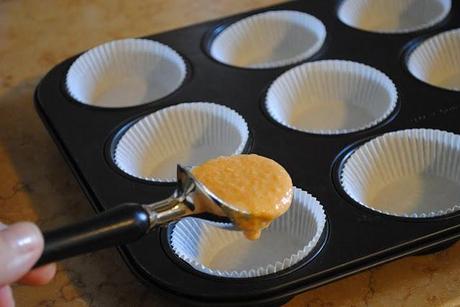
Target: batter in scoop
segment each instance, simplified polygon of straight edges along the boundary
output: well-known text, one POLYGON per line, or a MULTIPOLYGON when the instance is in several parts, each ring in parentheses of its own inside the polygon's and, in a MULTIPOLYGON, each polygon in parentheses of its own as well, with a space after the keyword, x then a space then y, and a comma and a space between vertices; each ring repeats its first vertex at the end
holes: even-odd
MULTIPOLYGON (((259 238, 262 230, 270 225, 270 223, 288 210, 292 200, 292 181, 286 170, 275 161, 255 154, 215 158, 193 168, 192 174, 213 193, 222 200, 235 208, 250 214, 250 218, 244 215, 237 214, 229 217, 244 233, 248 239, 255 240, 259 238)), ((215 206, 208 206, 197 198, 195 202, 199 211, 215 211, 215 206)), ((212 212, 221 215, 223 212, 212 212)))

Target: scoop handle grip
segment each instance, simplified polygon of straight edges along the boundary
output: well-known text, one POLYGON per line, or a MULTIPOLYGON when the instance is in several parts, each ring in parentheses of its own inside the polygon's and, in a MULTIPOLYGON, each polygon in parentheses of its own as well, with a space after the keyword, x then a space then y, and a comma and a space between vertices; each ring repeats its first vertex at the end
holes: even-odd
POLYGON ((150 227, 149 214, 142 205, 133 203, 125 203, 117 206, 87 220, 50 231, 44 232, 44 250, 35 267, 72 257, 78 255, 109 247, 121 245, 135 241, 147 233, 150 227))

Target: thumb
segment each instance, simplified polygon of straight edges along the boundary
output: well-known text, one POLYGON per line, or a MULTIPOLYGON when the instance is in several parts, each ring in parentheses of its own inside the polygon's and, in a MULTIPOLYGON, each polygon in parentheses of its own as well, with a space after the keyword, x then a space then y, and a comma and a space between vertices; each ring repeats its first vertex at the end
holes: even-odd
POLYGON ((40 256, 42 252, 44 242, 43 237, 39 229, 35 224, 28 222, 21 222, 6 227, 2 226, 0 230, 0 287, 12 283, 16 281, 29 271, 40 256))

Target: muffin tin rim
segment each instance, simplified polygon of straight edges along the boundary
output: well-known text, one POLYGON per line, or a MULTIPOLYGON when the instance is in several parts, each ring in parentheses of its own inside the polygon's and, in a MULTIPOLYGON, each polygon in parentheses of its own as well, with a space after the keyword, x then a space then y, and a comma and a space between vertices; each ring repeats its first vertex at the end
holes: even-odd
POLYGON ((457 90, 436 85, 426 82, 413 75, 409 68, 409 60, 413 53, 423 44, 429 40, 440 35, 448 33, 456 30, 460 33, 460 27, 450 29, 445 29, 439 32, 431 33, 427 33, 423 35, 418 36, 407 42, 403 47, 401 51, 401 58, 403 70, 405 73, 409 74, 411 78, 424 85, 427 86, 433 90, 439 90, 443 92, 460 95, 460 89, 457 90))
POLYGON ((295 9, 288 9, 277 8, 270 10, 264 10, 258 11, 253 14, 249 13, 245 13, 237 16, 230 16, 223 21, 218 22, 217 24, 210 27, 202 36, 200 44, 203 53, 213 62, 228 68, 239 70, 256 71, 285 70, 294 67, 303 63, 316 60, 324 53, 329 37, 327 29, 325 25, 320 18, 308 12, 302 11, 295 9), (249 17, 259 14, 270 12, 276 12, 279 11, 290 11, 302 13, 312 16, 323 24, 325 31, 325 37, 320 47, 308 57, 289 64, 280 65, 268 67, 249 67, 237 66, 222 62, 219 61, 212 56, 210 51, 212 44, 216 38, 230 26, 249 17))
POLYGON ((444 132, 455 135, 460 136, 460 135, 446 130, 430 128, 407 128, 403 129, 399 129, 388 131, 386 131, 376 135, 366 137, 347 145, 335 158, 332 164, 331 171, 333 185, 335 190, 346 203, 372 214, 374 216, 382 216, 387 218, 411 223, 413 222, 418 223, 442 221, 460 216, 460 202, 457 209, 446 214, 420 217, 397 215, 384 211, 378 210, 360 203, 352 198, 345 190, 342 184, 342 178, 344 166, 349 159, 358 149, 372 141, 387 134, 392 134, 403 131, 412 130, 434 130, 438 132, 444 132))
MULTIPOLYGON (((321 233, 316 244, 308 254, 302 259, 293 265, 287 268, 274 273, 252 277, 233 277, 219 276, 205 273, 196 269, 191 265, 177 255, 171 247, 171 240, 172 234, 177 222, 169 224, 164 233, 161 235, 162 247, 165 252, 170 259, 179 266, 189 272, 202 278, 214 280, 221 282, 232 283, 251 283, 260 280, 271 280, 291 274, 314 260, 321 254, 329 239, 330 235, 330 225, 329 218, 324 207, 323 208, 325 217, 325 221, 322 233, 321 233)), ((222 224, 230 224, 227 222, 217 221, 213 221, 213 223, 222 224)), ((312 195, 316 200, 318 199, 312 195)))
POLYGON ((433 22, 428 24, 421 28, 420 27, 414 28, 407 30, 392 32, 374 31, 356 27, 348 24, 343 21, 339 16, 339 11, 343 4, 348 0, 340 0, 335 7, 335 16, 338 21, 343 25, 349 28, 357 31, 364 32, 377 35, 389 35, 394 36, 411 35, 415 35, 422 32, 427 31, 433 31, 445 25, 449 20, 451 16, 452 12, 452 0, 451 1, 450 7, 446 14, 442 15, 433 22))
MULTIPOLYGON (((104 159, 108 166, 118 175, 128 180, 136 182, 141 184, 145 184, 153 186, 164 187, 170 187, 175 186, 176 182, 172 181, 158 181, 148 180, 133 176, 123 171, 115 164, 114 159, 114 154, 116 146, 124 133, 142 117, 149 113, 149 109, 145 112, 143 112, 136 116, 130 117, 119 123, 116 127, 107 137, 105 142, 103 151, 104 159)), ((247 154, 251 153, 254 143, 254 133, 252 129, 248 129, 248 139, 245 145, 241 154, 247 154)), ((163 107, 167 107, 167 105, 163 107)))
POLYGON ((396 84, 390 77, 389 75, 377 68, 371 65, 346 59, 333 59, 325 58, 318 60, 310 61, 296 65, 295 66, 284 71, 268 84, 264 91, 262 93, 263 97, 261 102, 264 115, 273 123, 285 129, 307 135, 322 137, 336 137, 345 136, 363 133, 371 131, 376 128, 380 128, 392 122, 398 116, 401 106, 401 101, 400 93, 396 84), (350 131, 337 133, 335 132, 331 133, 329 129, 327 133, 321 133, 298 129, 291 125, 286 125, 276 120, 270 113, 267 106, 267 98, 269 90, 270 90, 275 82, 290 71, 303 65, 311 64, 312 63, 325 62, 328 61, 337 61, 357 64, 365 66, 366 68, 370 68, 384 75, 391 83, 395 90, 396 98, 391 109, 387 110, 384 114, 372 122, 375 124, 368 124, 359 128, 354 129, 350 129, 350 131))
POLYGON ((67 66, 65 70, 62 74, 59 82, 59 86, 63 96, 73 104, 92 110, 107 111, 107 112, 114 111, 119 111, 130 110, 150 106, 166 101, 183 89, 185 85, 191 81, 193 77, 193 66, 188 58, 181 52, 173 48, 167 44, 156 40, 150 35, 146 36, 136 37, 130 37, 106 41, 83 51, 65 60, 67 66), (126 39, 147 40, 166 46, 176 53, 181 59, 184 65, 185 70, 185 74, 182 81, 176 89, 170 93, 162 97, 147 102, 129 106, 111 107, 107 107, 85 103, 78 100, 71 95, 67 85, 67 76, 71 67, 84 54, 93 49, 114 41, 121 41, 126 39))
POLYGON ((354 135, 365 135, 375 130, 380 129, 384 127, 394 121, 399 114, 401 108, 401 104, 400 100, 402 95, 398 94, 397 100, 393 109, 386 118, 385 118, 380 122, 368 128, 345 133, 337 134, 321 134, 298 130, 283 125, 272 118, 267 109, 265 103, 268 90, 272 83, 270 83, 263 89, 259 97, 259 109, 262 114, 270 123, 287 132, 294 133, 300 136, 301 135, 316 138, 343 138, 354 135))
POLYGON ((181 105, 186 104, 205 103, 227 108, 234 112, 243 119, 247 127, 247 133, 248 131, 247 139, 239 154, 244 154, 251 153, 254 142, 254 134, 253 130, 249 125, 246 119, 237 111, 227 105, 215 102, 205 101, 180 101, 182 102, 163 105, 153 109, 148 109, 123 120, 115 126, 107 137, 104 146, 104 158, 111 169, 115 170, 117 174, 121 175, 127 179, 142 183, 146 183, 151 185, 166 186, 175 186, 176 181, 150 179, 134 176, 122 170, 115 162, 115 151, 120 141, 127 131, 141 120, 146 117, 164 109, 181 105))
MULTIPOLYGON (((311 208, 314 207, 319 207, 323 219, 319 223, 316 219, 316 225, 317 227, 316 232, 312 238, 308 242, 304 247, 304 249, 314 241, 314 245, 310 248, 310 251, 301 259, 292 265, 286 268, 274 273, 265 274, 254 277, 243 277, 225 276, 221 276, 213 274, 209 274, 202 272, 207 275, 233 279, 237 278, 244 279, 253 278, 270 275, 287 270, 291 267, 296 265, 304 259, 309 257, 316 250, 318 245, 322 245, 320 241, 324 234, 327 222, 325 208, 317 198, 307 191, 303 189, 296 186, 292 187, 294 194, 297 190, 297 192, 307 195, 309 200, 311 200, 315 203, 311 206, 302 206, 304 212, 309 212, 305 214, 312 216, 314 215, 313 211, 317 211, 311 208), (322 231, 318 234, 318 228, 322 231)), ((181 221, 176 221, 172 226, 170 234, 168 237, 169 248, 171 249, 175 256, 183 260, 191 266, 193 265, 184 260, 181 256, 176 253, 172 247, 172 239, 175 227, 181 221)), ((224 223, 226 222, 204 220, 200 223, 207 223, 215 225, 229 225, 232 223, 224 223)), ((240 270, 238 271, 234 270, 230 272, 236 272, 240 273, 248 270, 240 270)), ((218 271, 222 270, 212 269, 206 266, 205 267, 211 270, 218 271)), ((192 262, 198 263, 198 261, 194 260, 192 262)), ((297 254, 301 251, 297 250, 297 254)), ((312 258, 316 257, 316 253, 312 258)), ((192 267, 195 270, 199 271, 199 270, 192 267)), ((323 248, 321 247, 318 253, 323 248)))

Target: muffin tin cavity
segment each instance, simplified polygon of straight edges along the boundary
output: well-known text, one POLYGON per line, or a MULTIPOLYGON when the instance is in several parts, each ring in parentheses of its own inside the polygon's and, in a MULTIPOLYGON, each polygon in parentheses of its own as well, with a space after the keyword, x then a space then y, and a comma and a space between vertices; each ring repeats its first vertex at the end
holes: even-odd
POLYGON ((460 136, 455 134, 438 130, 426 129, 410 129, 385 134, 370 141, 358 148, 345 163, 341 172, 341 184, 346 193, 357 202, 373 210, 392 215, 417 218, 422 217, 431 217, 443 215, 456 211, 460 208, 460 136))
POLYGON ((175 254, 197 270, 208 274, 226 277, 243 278, 260 276, 275 273, 287 269, 305 258, 317 244, 325 227, 325 214, 321 205, 314 197, 298 188, 294 188, 293 201, 290 209, 263 231, 260 239, 256 241, 248 241, 241 232, 223 229, 215 223, 195 218, 187 218, 180 221, 175 225, 171 235, 170 243, 175 254))
POLYGON ((147 180, 163 182, 172 182, 176 180, 176 167, 178 163, 187 166, 198 165, 209 159, 224 155, 238 154, 242 152, 248 140, 248 127, 245 121, 238 113, 227 107, 213 103, 201 102, 195 102, 176 105, 165 108, 144 117, 128 129, 115 147, 114 158, 115 164, 126 173, 135 177, 147 180))
POLYGON ((397 100, 397 90, 392 81, 383 73, 369 66, 355 62, 336 60, 327 60, 302 64, 286 72, 276 79, 268 90, 265 103, 269 115, 276 121, 285 126, 297 130, 317 134, 343 134, 365 129, 373 126, 384 120, 395 108, 397 100))
POLYGON ((460 29, 456 29, 433 36, 422 43, 409 55, 407 65, 408 69, 413 76, 422 81, 431 85, 450 90, 460 91, 460 29))
POLYGON ((285 10, 283 11, 273 11, 257 14, 243 19, 231 25, 222 31, 211 43, 210 54, 215 60, 232 66, 248 68, 270 68, 288 65, 304 60, 310 57, 320 49, 326 39, 326 29, 322 22, 313 16, 302 12, 285 10))
POLYGON ((139 105, 154 101, 170 94, 180 87, 186 75, 186 66, 184 61, 178 53, 169 47, 156 41, 144 39, 124 39, 103 44, 83 53, 71 66, 66 77, 66 86, 69 93, 73 98, 81 103, 93 106, 109 108, 127 107, 139 105))
POLYGON ((449 14, 451 7, 451 0, 344 0, 338 11, 338 16, 341 21, 349 26, 366 31, 382 33, 406 33, 427 28, 436 24, 443 20, 449 14))

